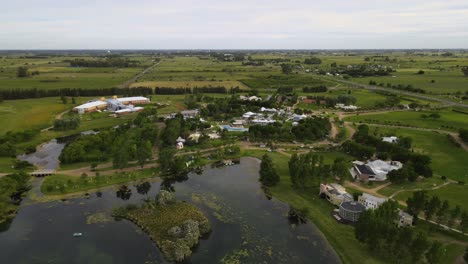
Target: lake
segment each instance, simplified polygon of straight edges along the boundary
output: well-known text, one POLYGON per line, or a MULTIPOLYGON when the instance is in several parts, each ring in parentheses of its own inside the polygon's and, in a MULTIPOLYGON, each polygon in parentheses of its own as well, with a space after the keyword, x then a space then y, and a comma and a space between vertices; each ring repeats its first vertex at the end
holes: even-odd
MULTIPOLYGON (((340 263, 339 259, 315 226, 311 223, 295 225, 289 223, 288 216, 289 206, 274 199, 270 200, 266 198, 258 182, 259 160, 252 158, 242 158, 239 165, 217 168, 206 167, 201 175, 191 173, 186 181, 173 184, 178 199, 194 204, 204 212, 213 227, 211 234, 201 240, 188 263, 234 263, 238 260, 242 263, 340 263)), ((26 199, 8 230, 0 233, 0 263, 165 263, 158 249, 140 229, 127 220, 116 221, 110 217, 112 208, 128 204, 141 203, 144 198, 153 198, 159 190, 160 182, 152 182, 149 191, 129 186, 133 194, 129 197, 116 194, 116 188, 110 188, 85 196, 64 201, 57 201, 42 203, 34 203, 26 199), (73 237, 74 232, 83 232, 83 237, 73 237)))

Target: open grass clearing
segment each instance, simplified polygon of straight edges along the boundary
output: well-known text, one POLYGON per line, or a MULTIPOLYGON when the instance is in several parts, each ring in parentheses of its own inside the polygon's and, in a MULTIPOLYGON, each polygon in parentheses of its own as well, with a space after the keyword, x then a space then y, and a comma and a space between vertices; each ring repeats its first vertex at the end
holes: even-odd
POLYGON ((374 123, 376 124, 393 125, 437 129, 458 131, 458 129, 463 128, 468 129, 468 114, 459 113, 448 110, 444 110, 440 111, 416 111, 392 112, 376 114, 361 115, 349 116, 344 119, 345 121, 354 122, 374 123), (424 115, 428 116, 433 113, 437 113, 440 114, 440 118, 435 119, 427 117, 425 118, 421 117, 424 115))

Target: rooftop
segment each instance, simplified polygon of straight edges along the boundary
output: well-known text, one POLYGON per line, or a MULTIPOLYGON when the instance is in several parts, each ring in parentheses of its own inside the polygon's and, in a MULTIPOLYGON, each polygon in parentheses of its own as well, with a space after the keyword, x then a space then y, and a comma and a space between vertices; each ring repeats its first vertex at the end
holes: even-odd
POLYGON ((365 206, 360 203, 353 201, 346 201, 348 202, 343 202, 340 204, 340 208, 341 207, 345 210, 353 212, 362 212, 366 210, 365 206))

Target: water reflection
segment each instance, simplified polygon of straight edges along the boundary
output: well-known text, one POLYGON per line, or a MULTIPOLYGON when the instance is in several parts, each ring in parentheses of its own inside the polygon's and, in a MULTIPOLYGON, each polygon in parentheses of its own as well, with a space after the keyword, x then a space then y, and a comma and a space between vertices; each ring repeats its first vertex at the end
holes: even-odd
POLYGON ((117 197, 123 200, 129 200, 132 195, 132 190, 125 185, 122 185, 116 192, 116 197, 117 197))
POLYGON ((146 195, 149 191, 151 189, 151 185, 148 181, 144 182, 140 184, 138 184, 135 186, 138 193, 142 195, 146 195))

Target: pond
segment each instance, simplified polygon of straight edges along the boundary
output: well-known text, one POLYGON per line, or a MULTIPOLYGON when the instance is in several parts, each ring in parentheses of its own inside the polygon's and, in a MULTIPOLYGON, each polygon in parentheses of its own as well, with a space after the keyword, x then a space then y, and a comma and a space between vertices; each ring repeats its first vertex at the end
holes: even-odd
MULTIPOLYGON (((192 203, 202 210, 209 220, 214 231, 200 242, 191 258, 191 263, 234 263, 238 260, 243 263, 340 263, 339 259, 313 224, 291 225, 288 219, 288 206, 280 201, 267 199, 258 183, 259 160, 252 158, 242 158, 239 165, 217 168, 206 168, 201 175, 189 174, 188 180, 173 185, 178 199, 192 203)), ((22 205, 17 216, 7 231, 0 233, 0 263, 164 263, 162 256, 157 248, 140 229, 127 220, 116 221, 110 217, 112 208, 128 204, 141 203, 143 199, 156 196, 161 184, 157 182, 129 187, 132 195, 123 195, 114 189, 109 189, 84 197, 67 200, 42 203, 32 203, 28 201, 22 205), (83 232, 83 237, 73 237, 74 232, 83 232)))
POLYGON ((20 155, 16 158, 23 161, 27 161, 32 164, 41 169, 50 169, 54 170, 58 168, 59 163, 58 159, 62 151, 65 146, 65 143, 58 142, 57 138, 46 143, 39 145, 34 153, 20 155))

